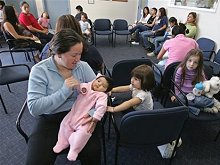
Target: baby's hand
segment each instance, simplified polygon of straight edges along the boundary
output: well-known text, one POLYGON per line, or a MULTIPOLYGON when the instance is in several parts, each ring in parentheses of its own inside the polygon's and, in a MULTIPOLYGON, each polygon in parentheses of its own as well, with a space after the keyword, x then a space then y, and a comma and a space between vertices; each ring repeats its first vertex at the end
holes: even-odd
POLYGON ((114 112, 114 107, 108 106, 106 111, 109 112, 114 112))
POLYGON ((176 97, 174 96, 172 96, 171 99, 172 102, 176 101, 176 97))

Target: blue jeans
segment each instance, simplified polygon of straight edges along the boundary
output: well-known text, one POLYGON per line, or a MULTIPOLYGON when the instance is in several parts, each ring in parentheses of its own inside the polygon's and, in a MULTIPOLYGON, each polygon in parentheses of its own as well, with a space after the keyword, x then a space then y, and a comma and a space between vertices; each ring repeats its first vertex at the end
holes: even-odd
POLYGON ((148 44, 148 37, 153 37, 154 35, 153 31, 151 30, 146 30, 148 31, 141 32, 141 36, 143 41, 143 45, 146 47, 148 44))

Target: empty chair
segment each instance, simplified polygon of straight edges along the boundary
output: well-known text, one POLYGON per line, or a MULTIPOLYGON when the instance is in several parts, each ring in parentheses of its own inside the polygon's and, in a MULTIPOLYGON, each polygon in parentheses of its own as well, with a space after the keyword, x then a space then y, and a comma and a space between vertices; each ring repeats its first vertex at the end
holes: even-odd
POLYGON ((197 41, 198 44, 200 49, 204 52, 203 53, 204 60, 206 60, 210 61, 212 55, 215 47, 215 42, 212 40, 211 39, 202 37, 203 38, 199 38, 197 41))
MULTIPOLYGON (((0 85, 7 85, 9 84, 23 81, 28 80, 29 76, 30 69, 28 65, 22 64, 16 64, 18 65, 14 65, 0 66, 0 85)), ((8 113, 5 105, 2 98, 1 93, 0 95, 0 99, 3 106, 4 110, 6 114, 8 113)), ((10 92, 10 89, 8 85, 9 90, 10 92)), ((0 53, 1 55, 1 51, 0 53)))
POLYGON ((213 74, 215 76, 220 76, 220 48, 216 54, 215 52, 215 56, 213 60, 214 61, 205 61, 205 64, 211 67, 213 71, 212 75, 213 74))
POLYGON ((96 39, 97 36, 95 35, 107 35, 109 40, 109 41, 112 45, 113 47, 113 34, 111 22, 109 19, 97 19, 95 20, 93 25, 94 25, 93 29, 94 35, 94 43, 96 47, 96 41, 97 37, 96 39))
MULTIPOLYGON (((128 35, 130 35, 130 33, 128 29, 129 26, 127 21, 123 19, 116 19, 115 21, 114 19, 113 25, 114 41, 114 48, 115 46, 116 40, 116 36, 119 35, 126 35, 126 44, 128 41, 128 35)), ((131 43, 130 41, 130 45, 131 47, 131 43)))
POLYGON ((176 139, 177 141, 171 156, 170 162, 171 164, 172 159, 177 148, 178 143, 185 123, 188 117, 188 111, 186 106, 182 106, 178 107, 158 109, 155 109, 151 111, 146 110, 130 112, 123 116, 120 122, 117 125, 112 115, 116 132, 116 138, 115 161, 115 165, 116 165, 118 161, 118 157, 119 147, 139 148, 148 147, 154 147, 169 143, 176 139), (155 130, 156 127, 156 132, 155 130))

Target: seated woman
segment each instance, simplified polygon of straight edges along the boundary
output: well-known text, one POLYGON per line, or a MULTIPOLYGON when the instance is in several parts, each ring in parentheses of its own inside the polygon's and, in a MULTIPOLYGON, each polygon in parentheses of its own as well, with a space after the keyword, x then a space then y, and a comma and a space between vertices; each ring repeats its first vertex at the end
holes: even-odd
MULTIPOLYGON (((152 27, 153 27, 155 23, 157 10, 156 8, 152 8, 150 11, 150 15, 151 15, 149 19, 148 19, 146 23, 140 24, 138 24, 131 29, 129 30, 132 35, 132 37, 130 41, 130 42, 135 41, 135 42, 139 42, 139 33, 145 31, 152 29, 152 27)), ((145 10, 145 14, 147 10, 147 8, 149 13, 149 9, 147 7, 145 10)), ((135 44, 134 42, 133 44, 135 44)))
POLYGON ((197 42, 193 39, 185 37, 185 32, 186 28, 185 25, 180 23, 180 25, 177 25, 173 27, 172 34, 174 38, 168 40, 164 43, 162 48, 157 57, 158 60, 161 60, 166 52, 168 53, 168 56, 166 61, 165 64, 159 66, 162 72, 163 72, 168 65, 174 62, 182 61, 190 50, 198 48, 198 46, 197 42))
POLYGON ((148 37, 163 36, 165 33, 166 29, 168 26, 168 20, 165 8, 161 7, 158 11, 158 18, 155 23, 155 24, 152 29, 153 30, 148 30, 141 33, 141 36, 143 40, 143 45, 146 49, 148 46, 148 37))
POLYGON ((147 23, 148 19, 151 17, 149 9, 146 5, 143 10, 143 12, 139 21, 136 21, 132 26, 134 27, 140 24, 142 24, 142 25, 147 23))
POLYGON ((197 34, 197 27, 196 23, 197 15, 195 12, 190 12, 187 17, 187 20, 185 24, 187 29, 186 33, 186 37, 193 38, 195 38, 197 34))
POLYGON ((35 55, 35 61, 38 62, 39 62, 39 52, 41 52, 44 46, 43 44, 34 41, 39 41, 39 39, 30 32, 22 27, 22 26, 18 24, 18 20, 13 6, 5 6, 3 10, 4 18, 3 25, 2 29, 8 39, 26 39, 29 41, 23 42, 20 41, 18 42, 15 41, 14 46, 18 47, 19 48, 26 48, 30 47, 35 48, 38 50, 39 50, 35 55))
MULTIPOLYGON (((88 46, 84 41, 84 49, 81 58, 81 60, 87 62, 90 66, 95 72, 103 70, 104 66, 103 58, 102 57, 98 50, 93 46, 88 46)), ((79 35, 83 37, 81 29, 78 21, 72 15, 68 14, 67 15, 63 15, 59 17, 56 23, 55 32, 59 32, 61 30, 65 28, 70 28, 76 31, 79 35)), ((40 57, 42 60, 48 58, 49 50, 49 44, 46 44, 42 51, 40 55, 40 57)))

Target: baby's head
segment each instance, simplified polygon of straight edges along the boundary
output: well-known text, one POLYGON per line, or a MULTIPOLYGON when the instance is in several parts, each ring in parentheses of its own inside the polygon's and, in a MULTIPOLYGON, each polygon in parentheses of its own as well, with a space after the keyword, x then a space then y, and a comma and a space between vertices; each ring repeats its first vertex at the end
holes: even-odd
POLYGON ((49 15, 45 10, 41 15, 42 19, 43 18, 49 19, 49 15))
POLYGON ((106 93, 112 90, 113 87, 113 83, 112 79, 106 76, 100 75, 102 76, 99 76, 93 81, 92 86, 92 90, 100 92, 104 92, 106 93))

